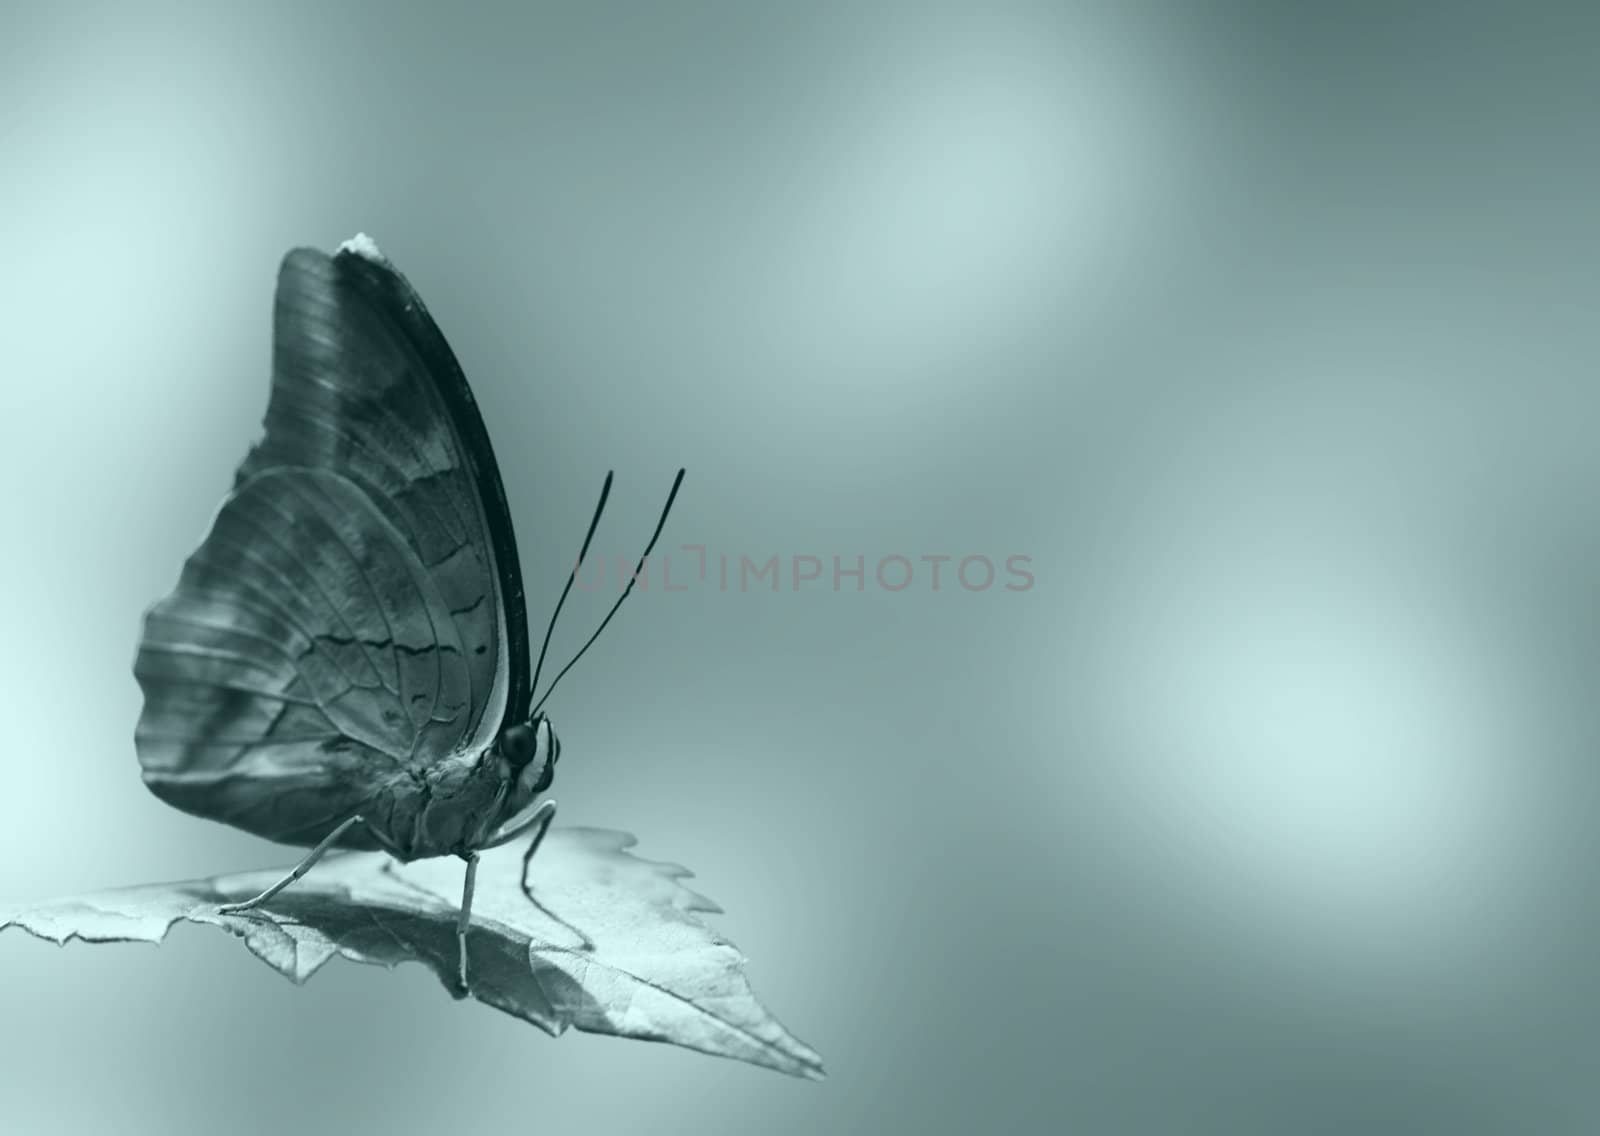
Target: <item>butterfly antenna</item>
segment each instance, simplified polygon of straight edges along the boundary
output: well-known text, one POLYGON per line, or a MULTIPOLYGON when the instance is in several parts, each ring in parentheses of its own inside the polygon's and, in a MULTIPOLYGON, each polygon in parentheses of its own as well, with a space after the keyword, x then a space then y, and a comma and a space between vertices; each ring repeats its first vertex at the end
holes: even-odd
POLYGON ((680 468, 676 476, 652 537, 637 564, 634 572, 622 594, 588 640, 567 665, 557 674, 550 687, 534 706, 530 716, 539 710, 561 680, 596 640, 631 592, 648 557, 658 541, 685 475, 685 469, 680 468))
POLYGON ((604 481, 601 493, 578 557, 550 619, 529 689, 530 694, 537 690, 540 675, 558 616, 572 588, 577 574, 586 556, 606 504, 613 481, 614 471, 608 471, 604 481))

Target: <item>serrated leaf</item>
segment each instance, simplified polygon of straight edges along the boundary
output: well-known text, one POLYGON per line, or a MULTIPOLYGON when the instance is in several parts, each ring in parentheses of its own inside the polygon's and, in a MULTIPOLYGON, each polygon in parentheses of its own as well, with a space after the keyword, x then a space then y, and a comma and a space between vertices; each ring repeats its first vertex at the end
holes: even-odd
MULTIPOLYGON (((738 950, 695 916, 721 909, 679 882, 691 873, 676 865, 645 861, 627 853, 635 840, 625 833, 589 828, 551 829, 533 862, 530 878, 537 905, 521 891, 522 849, 516 845, 482 854, 468 948, 472 997, 558 1035, 568 1028, 671 1043, 813 1079, 823 1076, 820 1055, 785 1030, 757 1001, 743 973, 746 960, 738 950)), ((251 897, 284 875, 284 868, 178 883, 124 888, 0 911, 0 931, 15 925, 55 943, 133 941, 160 942, 180 920, 220 928, 242 939, 254 955, 299 984, 336 956, 386 967, 413 960, 426 964, 452 992, 456 981, 456 920, 464 866, 452 857, 402 864, 381 853, 335 853, 260 908, 237 914, 219 914, 218 905, 251 897)))

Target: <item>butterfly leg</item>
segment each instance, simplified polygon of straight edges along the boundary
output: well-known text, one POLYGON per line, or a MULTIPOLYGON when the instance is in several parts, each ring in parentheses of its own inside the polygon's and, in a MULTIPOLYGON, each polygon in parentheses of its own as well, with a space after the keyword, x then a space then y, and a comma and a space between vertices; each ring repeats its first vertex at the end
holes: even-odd
POLYGON ((528 865, 548 831, 557 809, 557 802, 551 798, 541 803, 527 819, 516 828, 504 835, 498 842, 505 843, 516 839, 531 830, 537 829, 523 857, 523 876, 525 881, 528 865))
MULTIPOLYGON (((541 830, 533 842, 533 848, 537 847, 554 816, 556 805, 555 800, 545 800, 524 817, 515 818, 507 822, 508 826, 495 833, 482 845, 480 850, 487 850, 500 847, 517 839, 536 826, 541 830)), ((533 853, 529 850, 528 857, 533 853)))
POLYGON ((521 889, 526 898, 547 917, 573 933, 582 942, 581 950, 593 950, 593 943, 584 933, 546 908, 533 894, 528 878, 531 861, 540 846, 552 823, 556 810, 556 801, 546 799, 524 823, 506 838, 512 839, 531 829, 538 828, 523 855, 521 879, 521 889))
POLYGON ((458 949, 458 988, 455 995, 462 999, 469 994, 467 940, 480 853, 473 851, 463 855, 466 865, 463 894, 458 915, 456 932, 458 949))
POLYGON ((349 829, 359 823, 364 823, 364 818, 358 814, 344 821, 319 842, 287 875, 258 895, 251 899, 241 903, 222 905, 218 910, 220 914, 235 914, 256 908, 305 875, 335 844, 349 829))

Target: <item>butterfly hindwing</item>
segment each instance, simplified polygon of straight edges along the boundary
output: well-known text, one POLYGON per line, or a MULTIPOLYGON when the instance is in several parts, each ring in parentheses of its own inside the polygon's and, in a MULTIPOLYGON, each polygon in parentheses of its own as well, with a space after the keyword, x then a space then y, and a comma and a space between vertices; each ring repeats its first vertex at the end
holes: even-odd
POLYGON ((207 538, 186 564, 178 588, 149 612, 135 670, 147 697, 136 737, 148 785, 172 804, 273 836, 302 827, 302 818, 273 798, 288 786, 316 787, 332 804, 329 826, 367 806, 389 779, 416 771, 459 746, 469 734, 472 688, 461 639, 438 588, 415 553, 359 487, 328 471, 279 468, 250 479, 226 500, 207 538), (241 824, 240 810, 252 811, 257 821, 241 824))

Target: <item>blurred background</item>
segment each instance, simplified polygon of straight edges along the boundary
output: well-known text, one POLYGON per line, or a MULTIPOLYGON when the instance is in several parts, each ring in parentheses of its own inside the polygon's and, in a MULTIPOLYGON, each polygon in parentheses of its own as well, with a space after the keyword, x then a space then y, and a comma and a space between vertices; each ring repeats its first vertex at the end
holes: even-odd
MULTIPOLYGON (((820 585, 638 595, 557 695, 562 820, 635 831, 643 855, 692 865, 773 1012, 828 1060, 820 1086, 665 1047, 576 1034, 554 1041, 506 1016, 453 1003, 426 972, 333 965, 299 990, 214 933, 180 928, 165 947, 52 947, 15 932, 0 939, 0 1089, 7 1129, 22 1133, 558 1131, 592 1133, 1590 1134, 1600 1129, 1600 910, 1596 903, 1600 520, 1595 507, 1600 20, 1592 4, 510 4, 0 5, 0 469, 6 481, 0 896, 11 901, 284 863, 294 853, 163 807, 141 785, 130 737, 140 701, 130 670, 142 609, 172 586, 258 430, 268 391, 271 288, 283 252, 369 232, 419 288, 474 382, 512 499, 536 630, 553 603, 607 467, 620 477, 597 548, 613 558, 640 548, 678 464, 691 469, 668 538, 736 556, 819 556, 820 585), (883 556, 1032 556, 1029 591, 877 587, 870 565, 883 556), (832 588, 831 557, 869 564, 866 590, 832 588)), ((554 651, 575 650, 610 598, 577 594, 554 651)))

